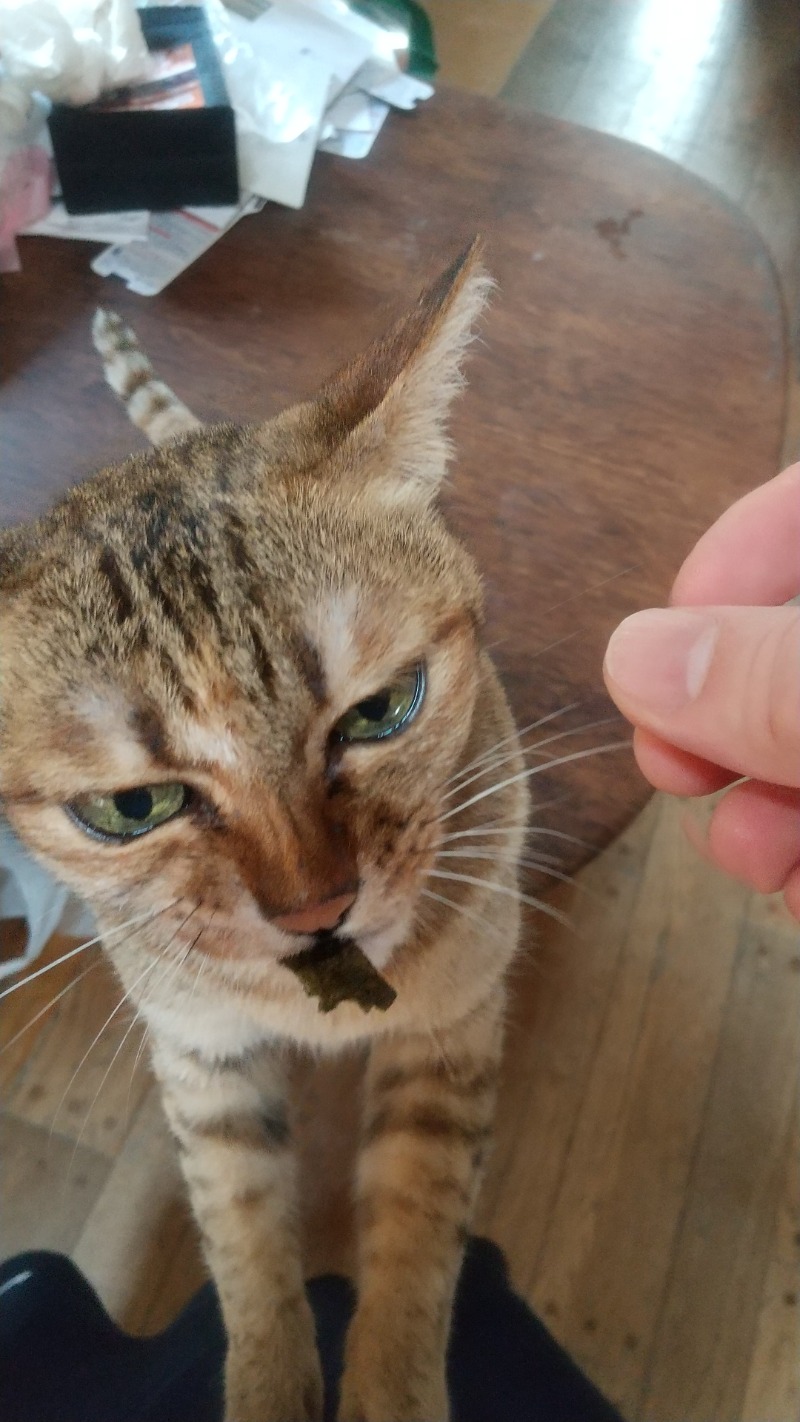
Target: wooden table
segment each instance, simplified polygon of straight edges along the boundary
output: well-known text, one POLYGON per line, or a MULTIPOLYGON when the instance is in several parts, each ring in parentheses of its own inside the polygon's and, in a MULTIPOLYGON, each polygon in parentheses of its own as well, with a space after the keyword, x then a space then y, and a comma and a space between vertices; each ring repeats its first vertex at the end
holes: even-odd
MULTIPOLYGON (((499 290, 469 368, 470 390, 455 414, 458 455, 446 501, 452 521, 476 553, 487 579, 490 642, 521 724, 577 702, 552 729, 580 726, 609 714, 600 676, 603 648, 615 622, 636 608, 663 602, 674 573, 698 534, 737 496, 777 471, 785 396, 785 337, 779 294, 766 251, 752 228, 709 187, 654 154, 609 137, 455 93, 442 93, 412 116, 393 115, 369 159, 359 163, 320 156, 302 212, 271 207, 241 223, 160 297, 147 301, 91 274, 87 244, 23 239, 23 273, 4 279, 1 518, 11 522, 36 514, 73 481, 131 451, 139 438, 103 386, 88 329, 95 304, 110 304, 132 321, 163 376, 203 418, 259 419, 303 395, 381 327, 385 309, 401 304, 476 231, 483 231, 499 290)), ((535 779, 539 801, 558 800, 536 820, 579 835, 598 849, 630 819, 648 792, 625 751, 559 767, 535 779)), ((618 737, 618 728, 606 726, 552 745, 566 752, 618 737)), ((574 845, 563 855, 563 868, 574 870, 586 853, 574 845)))

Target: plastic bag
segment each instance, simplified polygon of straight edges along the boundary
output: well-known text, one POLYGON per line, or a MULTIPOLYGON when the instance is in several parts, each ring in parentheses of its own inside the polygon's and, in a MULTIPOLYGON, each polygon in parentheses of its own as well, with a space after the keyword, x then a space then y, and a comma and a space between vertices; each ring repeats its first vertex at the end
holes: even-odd
POLYGON ((20 957, 0 963, 0 978, 12 975, 35 959, 53 932, 57 930, 66 935, 80 937, 91 935, 95 924, 89 909, 30 856, 4 820, 0 817, 0 919, 24 918, 28 925, 27 943, 20 957))
POLYGON ((7 86, 13 99, 8 107, 20 111, 22 92, 38 91, 55 101, 83 104, 94 101, 103 90, 133 83, 144 75, 148 53, 136 13, 135 0, 2 0, 0 7, 0 53, 3 59, 0 74, 0 113, 3 109, 2 95, 7 86))

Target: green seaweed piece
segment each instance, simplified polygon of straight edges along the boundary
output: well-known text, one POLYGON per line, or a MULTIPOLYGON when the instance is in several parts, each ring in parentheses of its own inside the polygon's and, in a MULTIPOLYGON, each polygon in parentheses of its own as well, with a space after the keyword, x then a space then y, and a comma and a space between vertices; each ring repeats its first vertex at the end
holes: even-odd
POLYGON ((282 961, 299 978, 307 995, 317 998, 319 1010, 324 1013, 331 1012, 340 1002, 353 1001, 368 1013, 373 1007, 385 1012, 396 998, 396 992, 376 970, 354 940, 335 938, 332 933, 320 933, 313 944, 299 953, 282 961))

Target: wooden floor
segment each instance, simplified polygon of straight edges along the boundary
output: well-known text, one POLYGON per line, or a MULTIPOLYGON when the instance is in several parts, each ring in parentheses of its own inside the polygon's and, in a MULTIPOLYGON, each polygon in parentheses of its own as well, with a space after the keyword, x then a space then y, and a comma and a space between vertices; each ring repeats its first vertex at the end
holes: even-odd
MULTIPOLYGON (((478 1223, 505 1248, 517 1284, 559 1337, 633 1422, 796 1422, 800 1415, 800 1137, 797 1082, 800 1057, 800 935, 776 901, 758 899, 700 864, 682 838, 679 806, 657 797, 638 822, 556 898, 576 924, 572 933, 539 920, 517 969, 497 1144, 478 1223)), ((508 47, 491 46, 483 69, 478 8, 504 19, 506 0, 465 7, 463 30, 449 18, 448 63, 455 78, 485 92, 504 86, 508 99, 644 142, 703 174, 747 210, 761 229, 783 280, 794 340, 800 340, 800 11, 792 0, 557 0, 534 31, 518 3, 510 8, 519 58, 513 68, 508 47)), ((202 1278, 196 1242, 144 1056, 136 1062, 141 1033, 120 1010, 102 1032, 119 992, 94 948, 8 999, 0 1016, 0 1080, 5 1102, 0 1251, 41 1246, 72 1252, 117 1317, 132 1330, 151 1332, 166 1323, 202 1278), (43 1012, 17 1042, 17 1030, 43 1012)), ((310 1118, 329 1120, 326 1099, 355 1117, 355 1058, 322 1079, 299 1067, 297 1114, 305 1150, 309 1269, 347 1265, 347 1124, 324 1135, 309 1130, 310 1118), (320 1153, 326 1160, 324 1193, 318 1187, 320 1153)), ((786 454, 800 455, 800 400, 796 395, 786 454)))

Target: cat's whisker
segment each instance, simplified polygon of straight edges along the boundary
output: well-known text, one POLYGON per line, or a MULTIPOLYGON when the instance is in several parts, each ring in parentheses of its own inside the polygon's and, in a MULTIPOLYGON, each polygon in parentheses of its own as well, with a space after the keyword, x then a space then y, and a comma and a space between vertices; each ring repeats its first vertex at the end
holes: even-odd
POLYGON ((458 792, 474 779, 514 758, 519 754, 523 756, 530 754, 542 754, 544 748, 558 741, 600 728, 620 722, 622 718, 617 714, 559 731, 529 745, 517 744, 504 754, 497 754, 486 758, 486 762, 475 771, 468 780, 461 781, 448 793, 451 795, 458 792))
MULTIPOLYGON (((592 892, 573 876, 561 870, 550 860, 520 856, 515 862, 521 866, 541 873, 570 885, 578 891, 585 893, 592 892)), ((450 857, 472 860, 479 859, 497 863, 506 863, 506 857, 500 852, 480 851, 470 852, 449 851, 450 857)))
POLYGON ((535 837, 540 836, 552 838, 574 845, 590 853, 596 853, 595 846, 579 837, 567 832, 550 827, 534 825, 529 827, 525 834, 535 837))
MULTIPOLYGON (((81 1058, 71 1077, 59 1102, 51 1122, 49 1136, 53 1135, 56 1123, 69 1093, 86 1061, 108 1027, 139 985, 162 963, 161 956, 156 956, 135 980, 130 988, 126 990, 106 1020, 81 1058)), ((163 951, 167 949, 184 927, 199 906, 197 903, 176 930, 163 951)))
POLYGON ((452 1079, 455 1075, 456 1068, 453 1059, 449 1057, 443 1043, 442 1038, 435 1028, 429 1027, 428 1031, 435 1048, 438 1059, 442 1064, 448 1074, 452 1079))
MULTIPOLYGON (((167 967, 163 975, 151 986, 146 999, 143 995, 143 1002, 152 1001, 157 993, 163 992, 171 980, 177 976, 205 929, 210 925, 211 919, 207 923, 197 936, 188 946, 183 954, 174 961, 168 960, 167 967)), ((143 1053, 148 1034, 148 1025, 144 1022, 144 1028, 141 1041, 137 1050, 132 1069, 128 1089, 124 1114, 126 1125, 129 1117, 131 1097, 135 1074, 143 1053)), ((140 1017, 141 1013, 136 1014, 140 1017)))
POLYGON ((510 821, 502 826, 493 820, 485 825, 462 831, 448 833, 442 836, 441 843, 446 844, 452 840, 481 835, 494 836, 503 836, 507 837, 516 830, 521 829, 527 834, 526 824, 524 820, 510 821))
POLYGON ((193 999, 198 986, 199 980, 208 967, 208 959, 202 955, 198 959, 197 966, 195 970, 194 978, 187 1002, 186 1009, 188 1014, 193 999))
POLYGON ((432 869, 427 871, 428 876, 479 887, 509 897, 534 908, 548 915, 572 931, 573 925, 566 915, 533 895, 527 895, 515 888, 470 875, 432 869))
POLYGON ((545 610, 542 615, 548 616, 553 612, 607 585, 612 582, 639 570, 644 565, 640 563, 625 568, 573 594, 545 610))
POLYGON ((475 794, 462 804, 454 807, 437 818, 442 822, 465 810, 486 797, 498 793, 509 786, 546 771, 551 771, 563 765, 593 756, 624 749, 630 750, 631 744, 630 739, 586 749, 548 761, 542 765, 530 767, 506 779, 475 794))
MULTIPOLYGON (((149 1032, 148 1026, 145 1022, 141 1041, 137 1050, 132 1069, 126 1098, 125 1117, 126 1123, 129 1116, 131 1095, 136 1071, 141 1060, 149 1032)), ((173 962, 169 962, 167 966, 172 969, 172 976, 176 977, 187 960, 191 952, 198 942, 203 932, 207 930, 214 916, 213 910, 208 922, 196 937, 188 946, 183 955, 173 962)), ((168 973, 165 973, 151 989, 148 994, 148 1000, 152 1001, 156 992, 161 992, 167 985, 168 973)), ((195 974, 195 979, 192 986, 187 1004, 187 1010, 191 1000, 201 970, 200 966, 195 974)))
POLYGON ((54 996, 0 1048, 0 1056, 10 1049, 17 1041, 91 972, 103 961, 101 957, 98 957, 54 996))
POLYGON ((497 938, 506 936, 498 926, 477 911, 455 901, 428 888, 421 888, 420 894, 450 908, 477 923, 481 928, 490 930, 493 937, 497 938))
MULTIPOLYGON (((547 864, 559 867, 563 861, 561 856, 543 851, 538 851, 527 856, 523 855, 520 856, 518 862, 526 864, 533 867, 538 864, 544 865, 547 864)), ((504 860, 506 855, 501 855, 504 860)))
POLYGON ((562 806, 570 801, 570 795, 567 791, 563 791, 556 795, 552 796, 549 800, 533 803, 531 807, 531 812, 541 813, 554 807, 558 806, 562 806))
POLYGON ((536 649, 531 655, 531 659, 541 656, 554 649, 564 644, 573 640, 582 634, 584 629, 580 628, 576 628, 575 630, 543 646, 536 649))
MULTIPOLYGON (((113 1054, 94 1096, 88 1108, 74 1147, 66 1178, 69 1179, 76 1155, 94 1109, 111 1072, 123 1049, 132 1031, 140 1019, 140 1012, 137 1007, 132 1020, 113 1054)), ((155 987, 158 992, 166 986, 167 980, 175 977, 208 925, 204 925, 182 954, 174 960, 168 959, 166 969, 156 981, 155 987)), ((198 902, 184 921, 183 928, 200 906, 198 902)), ((133 988, 123 997, 123 1002, 130 999, 133 988)), ((142 1002, 152 1000, 152 993, 148 999, 142 993, 142 1002)), ((152 966, 161 966, 160 956, 152 966)), ((148 969, 143 976, 147 976, 152 969, 148 969)), ((101 1032, 109 1025, 107 1021, 101 1032)), ((169 942, 173 941, 180 928, 169 942)), ((119 1004, 113 1016, 122 1004, 119 1004)), ((141 976, 136 983, 142 981, 141 976)))
POLYGON ((130 1115, 131 1100, 134 1081, 138 1067, 142 1059, 149 1032, 146 1022, 142 1023, 143 1029, 142 1036, 135 1056, 132 1068, 126 1098, 124 1113, 125 1127, 127 1131, 130 1115))
MULTIPOLYGON (((437 861, 444 858, 477 858, 490 859, 499 863, 512 863, 512 858, 504 849, 495 845, 477 846, 474 850, 464 846, 459 848, 440 850, 436 856, 437 861)), ((531 867, 550 865, 559 866, 562 861, 558 856, 543 853, 535 856, 513 855, 513 863, 523 863, 531 867)))
MULTIPOLYGON (((520 826, 523 822, 510 822, 506 827, 492 827, 496 822, 487 822, 487 825, 450 833, 443 836, 441 842, 445 844, 451 841, 482 835, 498 835, 507 836, 511 830, 520 826)), ((525 837, 538 835, 552 837, 578 846, 592 853, 594 847, 588 842, 566 832, 541 826, 527 826, 525 830, 525 837)))
POLYGON ((578 708, 580 703, 575 701, 539 718, 525 727, 511 732, 458 770, 444 782, 445 786, 458 779, 460 775, 468 773, 490 759, 505 746, 515 742, 521 741, 524 736, 561 717, 578 708))
POLYGON ((95 1094, 90 1103, 74 1145, 65 1176, 64 1188, 66 1190, 78 1151, 91 1115, 111 1072, 123 1049, 131 1033, 139 1021, 139 1014, 135 1012, 117 1047, 112 1056, 95 1094))
POLYGON ((138 915, 110 930, 78 945, 52 962, 47 964, 0 992, 0 1000, 24 987, 39 977, 94 946, 107 941, 136 924, 143 924, 161 915, 181 901, 177 899, 159 910, 148 910, 145 914, 138 915))
POLYGON ((156 958, 136 979, 129 990, 124 993, 106 1019, 81 1058, 70 1079, 59 1101, 50 1124, 49 1138, 54 1134, 57 1121, 69 1094, 81 1070, 108 1027, 129 1000, 133 991, 158 965, 160 960, 156 958))
MULTIPOLYGON (((566 738, 618 723, 621 718, 617 715, 608 716, 583 725, 558 732, 531 746, 516 747, 496 760, 492 760, 466 779, 455 785, 443 798, 447 799, 463 791, 469 785, 486 774, 490 773, 509 761, 517 758, 520 753, 524 756, 530 754, 542 755, 544 747, 566 738)), ((548 761, 552 758, 548 756, 548 761)))
MULTIPOLYGON (((439 848, 436 852, 436 858, 463 857, 473 857, 475 851, 484 850, 492 857, 504 862, 517 862, 520 856, 516 851, 510 853, 507 845, 489 840, 485 842, 479 839, 474 846, 463 843, 448 847, 439 848)), ((535 856, 540 862, 558 865, 563 861, 560 855, 529 847, 527 851, 530 856, 535 856)))

